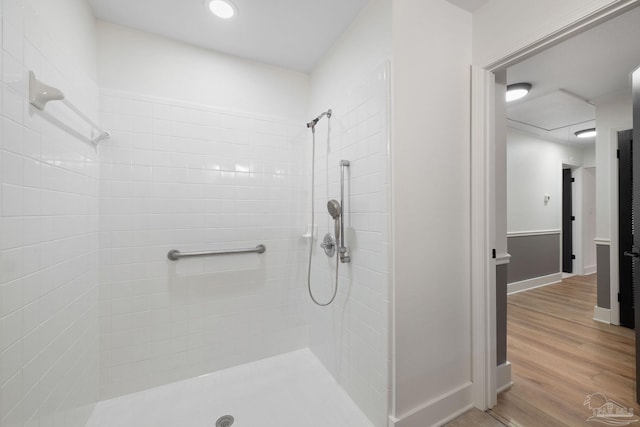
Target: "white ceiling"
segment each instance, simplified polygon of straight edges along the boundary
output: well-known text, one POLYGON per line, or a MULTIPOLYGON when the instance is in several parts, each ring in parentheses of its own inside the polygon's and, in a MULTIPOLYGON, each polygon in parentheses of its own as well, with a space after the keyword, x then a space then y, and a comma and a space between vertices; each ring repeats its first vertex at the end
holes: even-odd
POLYGON ((238 10, 236 17, 227 21, 215 17, 209 13, 204 0, 88 0, 96 17, 100 19, 182 41, 205 48, 302 72, 310 72, 318 61, 370 0, 231 0, 238 10))
POLYGON ((517 128, 552 140, 574 144, 579 143, 595 143, 595 138, 578 140, 573 133, 578 130, 595 126, 595 108, 589 108, 589 104, 597 105, 599 100, 606 99, 613 94, 631 90, 630 73, 640 65, 640 7, 624 14, 510 67, 507 71, 508 84, 523 82, 530 82, 534 86, 527 97, 507 105, 507 115, 510 127, 517 128), (536 120, 545 110, 554 111, 555 116, 553 128, 541 129, 536 120), (568 103, 563 106, 558 104, 559 100, 558 93, 568 93, 572 95, 564 97, 568 103))

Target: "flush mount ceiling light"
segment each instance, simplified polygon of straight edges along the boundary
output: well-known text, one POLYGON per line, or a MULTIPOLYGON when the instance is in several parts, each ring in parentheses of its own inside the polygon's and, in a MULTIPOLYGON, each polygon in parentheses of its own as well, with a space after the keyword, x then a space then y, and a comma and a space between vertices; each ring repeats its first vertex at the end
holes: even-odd
POLYGON ((522 98, 527 95, 532 87, 532 85, 528 83, 518 83, 512 84, 507 86, 506 97, 506 101, 509 102, 517 100, 522 98))
POLYGON ((207 0, 208 5, 208 9, 216 16, 223 19, 229 19, 233 17, 236 13, 236 9, 232 3, 226 0, 207 0))
POLYGON ((595 128, 589 128, 591 129, 586 129, 575 132, 575 136, 578 138, 588 138, 596 136, 597 133, 595 128))

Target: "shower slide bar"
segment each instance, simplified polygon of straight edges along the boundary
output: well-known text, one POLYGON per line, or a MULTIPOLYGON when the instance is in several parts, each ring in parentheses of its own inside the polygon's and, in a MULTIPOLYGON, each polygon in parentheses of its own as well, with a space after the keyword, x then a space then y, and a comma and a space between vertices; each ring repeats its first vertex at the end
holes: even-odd
POLYGON ((255 253, 261 254, 266 251, 266 247, 264 244, 260 244, 253 248, 233 249, 225 250, 207 251, 193 252, 189 252, 183 253, 175 249, 168 252, 167 256, 169 260, 175 261, 181 258, 196 257, 211 256, 232 254, 255 253))
POLYGON ((63 92, 56 88, 48 85, 38 80, 33 71, 29 71, 29 100, 31 105, 44 112, 46 105, 49 101, 60 101, 83 120, 93 127, 92 128, 97 131, 97 136, 92 136, 90 139, 93 144, 96 144, 103 140, 107 139, 111 136, 109 132, 103 129, 77 107, 67 100, 63 92))

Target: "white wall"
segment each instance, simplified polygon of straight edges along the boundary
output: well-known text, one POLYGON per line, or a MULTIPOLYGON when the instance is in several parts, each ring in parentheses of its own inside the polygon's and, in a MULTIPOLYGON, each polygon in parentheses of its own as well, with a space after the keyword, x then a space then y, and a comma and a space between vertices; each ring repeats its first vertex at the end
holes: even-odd
POLYGON ((581 169, 582 193, 582 225, 581 229, 582 243, 582 260, 583 274, 589 274, 594 272, 596 268, 596 246, 594 242, 596 235, 596 167, 584 167, 581 169))
POLYGON ((392 49, 391 0, 371 0, 369 4, 361 11, 354 21, 340 38, 329 50, 316 66, 311 74, 310 98, 307 112, 313 116, 338 97, 343 97, 346 89, 378 67, 392 56, 392 49))
POLYGON ((64 108, 52 102, 43 114, 28 105, 27 70, 34 70, 43 81, 61 88, 69 99, 90 115, 97 115, 98 90, 94 80, 95 70, 93 19, 86 3, 79 0, 55 1, 55 22, 46 21, 52 2, 17 0, 0 2, 2 19, 1 52, 2 73, 0 199, 0 422, 1 426, 46 425, 83 426, 97 398, 98 328, 97 284, 98 226, 98 170, 96 149, 84 137, 69 133, 64 124, 76 126, 75 118, 64 108))
POLYGON ((596 246, 594 240, 597 236, 596 230, 597 218, 596 178, 597 174, 596 161, 596 144, 592 144, 583 149, 583 167, 581 168, 579 180, 582 184, 581 229, 580 235, 582 239, 582 270, 579 274, 591 274, 597 270, 596 261, 596 246))
POLYGON ((109 23, 98 21, 98 78, 101 88, 106 88, 159 97, 182 100, 198 104, 221 107, 233 111, 256 113, 272 116, 291 117, 303 120, 307 106, 308 78, 305 74, 209 51, 183 43, 109 23))
POLYGON ((24 14, 25 29, 30 32, 37 44, 44 45, 48 43, 47 37, 52 37, 60 52, 47 59, 56 65, 72 75, 77 72, 80 77, 89 77, 95 82, 97 66, 96 34, 95 21, 89 2, 82 0, 65 0, 53 2, 49 0, 15 0, 4 2, 9 7, 17 6, 23 3, 30 4, 37 12, 38 18, 24 14))
POLYGON ((296 136, 300 123, 270 117, 239 113, 113 91, 102 91, 102 124, 113 133, 111 140, 100 145, 101 186, 100 201, 100 334, 100 390, 104 399, 306 347, 309 331, 304 313, 304 290, 301 265, 304 245, 300 238, 302 177, 306 172, 301 165, 302 140, 296 136), (167 254, 172 248, 185 252, 253 247, 260 243, 267 245, 266 253, 168 261, 167 254))
POLYGON ((306 146, 304 120, 308 88, 308 76, 198 49, 187 45, 105 23, 99 23, 99 81, 103 88, 101 122, 114 133, 110 142, 101 145, 101 277, 100 286, 101 320, 101 398, 111 397, 308 346, 308 329, 304 311, 304 281, 302 275, 304 255, 303 178, 307 172, 301 156, 306 146), (267 247, 266 254, 170 261, 165 257, 170 248, 183 251, 251 247, 263 242, 267 247), (177 67, 157 72, 170 62, 177 67))
POLYGON ((469 143, 471 38, 471 15, 445 1, 406 0, 393 2, 393 135, 392 154, 394 282, 394 404, 392 422, 397 426, 432 425, 471 404, 470 263, 470 197, 469 143))
POLYGON ((546 141, 534 136, 512 129, 508 129, 507 136, 507 233, 520 233, 555 230, 560 230, 562 226, 562 174, 563 164, 582 166, 582 149, 546 141), (549 202, 544 204, 544 194, 551 196, 549 202))
MULTIPOLYGON (((335 282, 335 258, 328 258, 318 246, 327 230, 333 234, 333 222, 326 210, 327 201, 340 196, 338 163, 344 158, 352 163, 346 174, 345 217, 346 244, 352 250, 352 263, 340 265, 340 281, 337 300, 329 307, 315 307, 307 297, 311 331, 309 346, 376 426, 386 426, 388 417, 390 332, 389 325, 390 298, 389 261, 389 168, 388 147, 390 75, 387 62, 390 57, 391 29, 391 1, 375 0, 364 9, 347 31, 323 58, 311 75, 309 119, 328 108, 332 108, 330 144, 327 148, 327 120, 320 121, 316 131, 316 166, 315 221, 319 226, 319 239, 315 244, 312 272, 312 288, 317 299, 328 302, 335 282)), ((308 132, 306 139, 306 171, 310 172, 311 136, 308 132)), ((311 221, 307 212, 304 219, 311 221)))
POLYGON ((473 63, 482 66, 487 66, 531 45, 543 38, 569 26, 578 20, 608 6, 623 2, 608 0, 538 0, 533 3, 527 0, 489 0, 485 5, 473 13, 473 63))
POLYGON ((587 168, 590 167, 596 167, 596 147, 595 143, 583 148, 583 167, 587 168))

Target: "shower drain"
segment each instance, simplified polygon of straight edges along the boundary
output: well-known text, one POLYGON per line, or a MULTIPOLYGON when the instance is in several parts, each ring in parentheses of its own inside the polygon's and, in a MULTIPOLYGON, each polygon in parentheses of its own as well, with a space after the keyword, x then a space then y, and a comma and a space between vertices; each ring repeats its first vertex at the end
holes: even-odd
POLYGON ((230 427, 234 422, 234 417, 230 415, 225 415, 221 417, 216 421, 215 427, 230 427))

